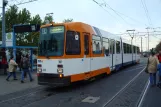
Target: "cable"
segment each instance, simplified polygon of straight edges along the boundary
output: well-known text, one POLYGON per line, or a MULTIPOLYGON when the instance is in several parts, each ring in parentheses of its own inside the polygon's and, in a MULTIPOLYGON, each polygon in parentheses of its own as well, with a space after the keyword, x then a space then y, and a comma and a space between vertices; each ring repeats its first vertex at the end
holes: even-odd
POLYGON ((152 24, 150 16, 149 16, 147 7, 145 1, 143 3, 143 0, 141 0, 142 5, 145 12, 146 17, 147 17, 149 25, 153 26, 152 25, 152 24))
MULTIPOLYGON (((39 1, 37 0, 29 0, 25 2, 22 2, 25 0, 21 0, 19 3, 17 0, 12 0, 12 2, 15 1, 18 3, 13 5, 20 5, 33 2, 35 1, 39 1)), ((9 6, 11 6, 10 4, 9 6)), ((10 0, 10 2, 11 2, 11 1, 10 0)))
POLYGON ((18 4, 14 4, 16 5, 20 5, 32 2, 37 1, 39 0, 28 0, 30 1, 20 3, 18 4))
MULTIPOLYGON (((115 18, 117 17, 115 17, 105 9, 102 7, 102 4, 99 4, 97 1, 93 0, 93 2, 94 2, 98 5, 105 11, 110 15, 115 18)), ((116 21, 118 22, 116 23, 121 24, 118 20, 116 21)))
POLYGON ((104 1, 106 0, 103 0, 106 5, 105 6, 107 5, 108 7, 120 17, 121 17, 121 19, 125 21, 125 23, 129 24, 130 25, 132 25, 128 23, 123 17, 119 14, 110 6, 104 1))
POLYGON ((108 4, 107 4, 105 0, 103 0, 106 5, 104 6, 108 5, 108 7, 106 8, 111 9, 111 7, 113 11, 114 11, 119 14, 124 16, 140 24, 141 22, 144 26, 148 26, 144 23, 142 23, 142 22, 135 19, 120 12, 114 9, 113 8, 108 4))

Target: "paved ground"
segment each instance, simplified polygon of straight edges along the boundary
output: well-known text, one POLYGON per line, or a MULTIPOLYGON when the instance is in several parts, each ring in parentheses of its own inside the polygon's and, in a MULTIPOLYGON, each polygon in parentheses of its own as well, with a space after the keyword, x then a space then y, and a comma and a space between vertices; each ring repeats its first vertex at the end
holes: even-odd
POLYGON ((146 92, 145 96, 143 100, 143 102, 141 107, 161 107, 161 88, 157 87, 150 87, 148 84, 148 88, 146 92))
POLYGON ((12 93, 26 89, 31 88, 37 87, 38 86, 37 83, 36 73, 34 73, 36 72, 32 73, 32 77, 34 78, 34 81, 32 82, 29 81, 29 78, 27 78, 26 77, 25 82, 23 85, 20 81, 20 73, 17 73, 17 79, 19 80, 13 80, 13 77, 10 77, 10 81, 6 81, 6 79, 7 75, 0 75, 0 83, 2 87, 0 87, 0 95, 2 95, 12 93))
MULTIPOLYGON (((0 107, 53 107, 77 107, 75 106, 82 107, 106 107, 109 105, 105 105, 109 100, 127 84, 131 80, 140 72, 145 68, 146 62, 146 58, 143 58, 140 64, 130 67, 118 72, 108 76, 89 83, 81 83, 67 87, 55 89, 56 88, 51 88, 40 86, 37 85, 36 80, 32 83, 28 82, 24 84, 21 84, 20 81, 15 81, 8 83, 7 84, 7 85, 11 86, 8 84, 13 84, 13 88, 15 86, 17 87, 14 93, 5 95, 4 94, 0 95, 0 107), (26 90, 24 90, 20 87, 25 87, 26 90), (30 87, 34 87, 31 90, 30 87), (17 89, 20 88, 19 90, 17 89)), ((147 76, 148 75, 143 72, 137 80, 135 81, 125 90, 117 97, 116 96, 116 100, 113 100, 110 107, 114 107, 118 103, 122 102, 125 103, 119 106, 124 107, 128 107, 124 105, 132 104, 130 103, 126 103, 132 100, 130 99, 137 100, 138 100, 140 95, 142 91, 141 91, 144 87, 147 80, 147 76), (130 98, 127 97, 129 96, 130 98)), ((6 87, 6 82, 3 78, 2 80, 2 84, 6 87)), ((4 87, 2 89, 6 91, 4 87)), ((6 90, 12 90, 10 88, 6 90)), ((0 76, 0 80, 1 82, 1 78, 0 76)))

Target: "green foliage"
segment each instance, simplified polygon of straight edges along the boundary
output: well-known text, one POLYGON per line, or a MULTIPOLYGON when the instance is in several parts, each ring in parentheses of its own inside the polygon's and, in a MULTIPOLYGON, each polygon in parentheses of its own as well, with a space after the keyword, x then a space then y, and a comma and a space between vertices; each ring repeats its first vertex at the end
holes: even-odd
MULTIPOLYGON (((25 8, 21 9, 23 10, 18 10, 18 7, 15 5, 12 6, 11 5, 7 11, 6 10, 5 17, 6 29, 6 33, 8 32, 12 32, 12 29, 13 25, 18 24, 41 24, 39 25, 45 24, 45 20, 48 20, 50 23, 53 22, 53 17, 49 15, 50 16, 47 16, 42 20, 40 16, 38 14, 34 16, 31 16, 31 15, 30 11, 25 8)), ((38 46, 38 44, 39 32, 33 32, 29 33, 24 33, 16 34, 16 45, 21 46, 38 46)), ((0 16, 0 40, 2 40, 2 19, 0 16)), ((72 19, 66 19, 62 22, 71 22, 74 20, 72 19)))
POLYGON ((64 19, 63 22, 65 23, 69 22, 73 22, 73 19, 71 18, 67 18, 69 19, 64 19))
POLYGON ((161 42, 159 42, 155 49, 156 53, 157 52, 161 51, 161 42))

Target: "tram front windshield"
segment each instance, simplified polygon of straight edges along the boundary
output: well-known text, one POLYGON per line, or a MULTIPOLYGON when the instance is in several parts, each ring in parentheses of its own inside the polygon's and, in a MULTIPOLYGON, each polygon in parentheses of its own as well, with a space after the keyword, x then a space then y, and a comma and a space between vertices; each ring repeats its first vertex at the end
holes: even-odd
POLYGON ((39 43, 39 56, 62 56, 64 52, 64 30, 65 32, 64 26, 51 26, 49 27, 41 28, 40 32, 39 43))

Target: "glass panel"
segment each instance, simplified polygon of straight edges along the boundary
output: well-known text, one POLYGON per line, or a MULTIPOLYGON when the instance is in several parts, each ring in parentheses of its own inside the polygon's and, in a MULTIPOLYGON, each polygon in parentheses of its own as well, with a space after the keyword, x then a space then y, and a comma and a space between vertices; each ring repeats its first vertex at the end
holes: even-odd
POLYGON ((98 36, 93 35, 93 41, 92 39, 93 49, 93 53, 96 54, 101 54, 102 53, 102 49, 101 38, 98 36))
POLYGON ((85 48, 84 54, 87 55, 89 54, 89 36, 88 35, 84 35, 84 50, 85 48))
POLYGON ((39 48, 39 52, 38 52, 40 56, 62 56, 64 52, 64 26, 55 26, 53 27, 54 26, 50 27, 42 28, 40 31, 39 48))
POLYGON ((66 40, 66 54, 69 55, 79 55, 81 53, 80 42, 80 33, 78 32, 71 31, 67 31, 66 40))

